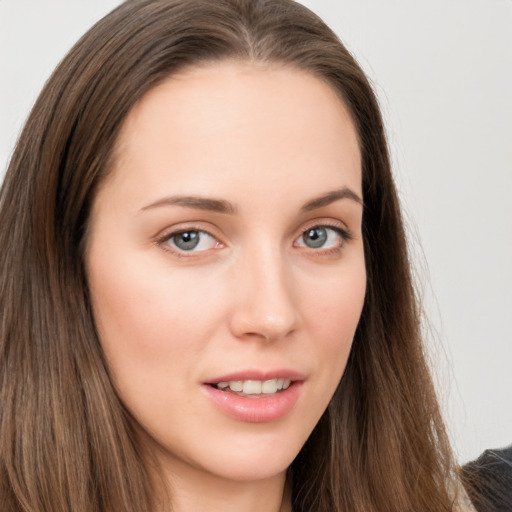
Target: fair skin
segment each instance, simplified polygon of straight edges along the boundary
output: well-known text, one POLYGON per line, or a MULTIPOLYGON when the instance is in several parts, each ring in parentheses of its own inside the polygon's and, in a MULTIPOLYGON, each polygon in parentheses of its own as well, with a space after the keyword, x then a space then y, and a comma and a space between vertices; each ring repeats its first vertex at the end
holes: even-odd
POLYGON ((102 346, 118 395, 135 419, 142 444, 162 469, 172 489, 173 511, 291 511, 285 473, 323 413, 343 374, 364 300, 366 278, 361 228, 362 216, 361 163, 356 131, 344 105, 329 86, 307 72, 286 67, 225 61, 186 69, 147 93, 128 115, 118 142, 114 168, 100 188, 92 207, 86 261, 94 314, 102 346))

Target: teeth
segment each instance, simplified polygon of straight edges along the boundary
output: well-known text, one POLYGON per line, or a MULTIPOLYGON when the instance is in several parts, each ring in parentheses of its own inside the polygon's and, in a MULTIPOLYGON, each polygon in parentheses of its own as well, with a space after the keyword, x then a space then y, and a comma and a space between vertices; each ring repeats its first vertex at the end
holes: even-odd
POLYGON ((232 391, 250 395, 263 394, 274 394, 278 391, 287 389, 291 385, 291 380, 282 378, 272 379, 264 381, 253 380, 221 382, 217 383, 217 388, 223 390, 227 390, 228 388, 232 391))
POLYGON ((230 389, 233 391, 239 392, 243 391, 243 382, 241 381, 230 381, 229 384, 230 389))
POLYGON ((262 382, 260 381, 246 380, 248 381, 244 381, 243 386, 243 393, 246 394, 261 394, 262 390, 262 382))
POLYGON ((268 380, 263 382, 262 385, 262 393, 276 393, 278 388, 277 383, 277 379, 271 379, 273 380, 268 380))

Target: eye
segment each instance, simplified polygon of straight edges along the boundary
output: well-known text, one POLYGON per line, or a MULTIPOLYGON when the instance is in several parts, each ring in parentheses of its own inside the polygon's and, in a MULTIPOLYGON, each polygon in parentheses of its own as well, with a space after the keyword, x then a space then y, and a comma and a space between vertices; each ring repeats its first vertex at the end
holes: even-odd
POLYGON ((326 226, 315 226, 306 230, 302 234, 297 240, 295 244, 300 247, 306 247, 312 249, 327 249, 338 248, 342 246, 344 241, 350 238, 349 237, 348 233, 338 228, 326 226))
POLYGON ((165 243, 172 248, 181 252, 199 252, 217 248, 221 246, 219 241, 205 231, 190 229, 183 231, 173 233, 165 239, 165 243))

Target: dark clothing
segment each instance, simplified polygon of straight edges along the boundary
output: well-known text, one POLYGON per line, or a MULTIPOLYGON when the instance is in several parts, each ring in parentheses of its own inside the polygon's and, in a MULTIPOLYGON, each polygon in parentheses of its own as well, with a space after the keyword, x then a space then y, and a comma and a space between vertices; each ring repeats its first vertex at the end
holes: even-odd
POLYGON ((512 512, 512 445, 504 449, 496 450, 487 450, 477 459, 463 466, 462 471, 462 476, 467 493, 478 512, 512 512))

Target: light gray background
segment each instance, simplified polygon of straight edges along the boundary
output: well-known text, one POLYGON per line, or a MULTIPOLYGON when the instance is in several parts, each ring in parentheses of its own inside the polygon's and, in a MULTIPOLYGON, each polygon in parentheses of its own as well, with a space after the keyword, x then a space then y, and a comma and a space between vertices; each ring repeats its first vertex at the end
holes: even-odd
MULTIPOLYGON (((430 326, 427 333, 448 425, 461 463, 477 456, 486 448, 503 446, 512 442, 512 69, 512 0, 304 0, 305 4, 322 16, 353 52, 374 83, 386 119, 396 177, 406 215, 420 287, 423 294, 430 326)), ((0 171, 4 171, 21 125, 46 78, 67 50, 90 25, 120 2, 115 0, 0 0, 0 171)))

